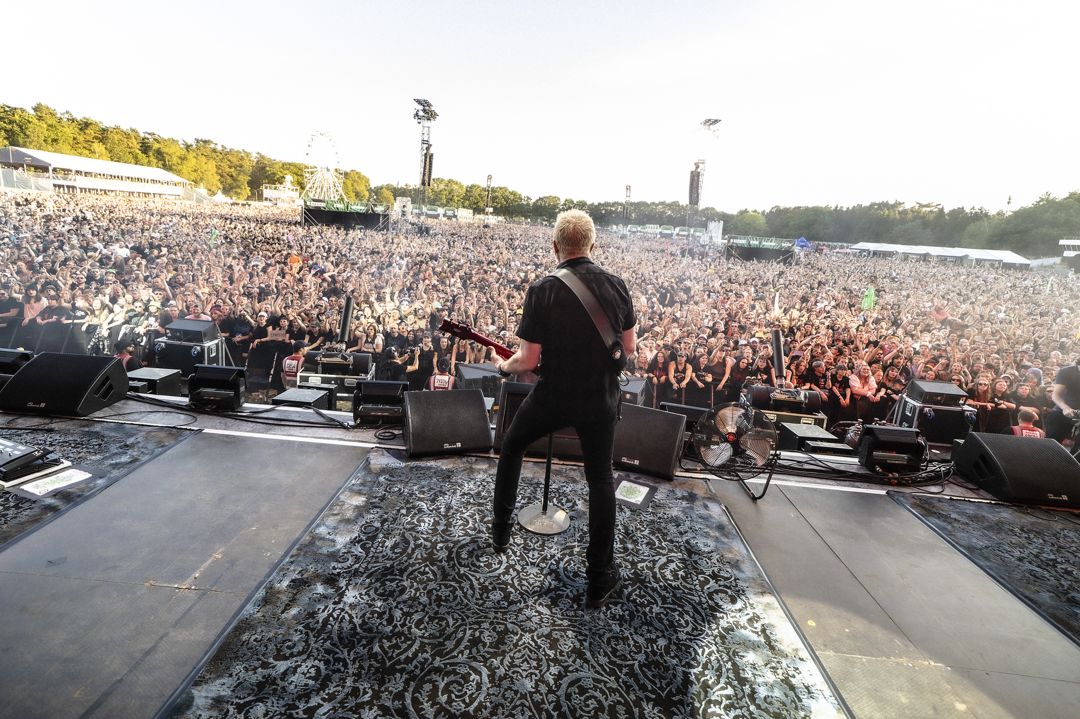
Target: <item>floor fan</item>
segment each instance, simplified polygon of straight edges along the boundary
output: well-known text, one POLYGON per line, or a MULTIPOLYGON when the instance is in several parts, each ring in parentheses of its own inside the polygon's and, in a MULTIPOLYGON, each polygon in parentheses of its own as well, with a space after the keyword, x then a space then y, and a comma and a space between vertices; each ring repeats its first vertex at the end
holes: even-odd
POLYGON ((711 474, 723 479, 738 481, 752 499, 757 500, 764 496, 771 481, 778 456, 778 436, 774 425, 763 412, 751 406, 737 403, 729 403, 714 406, 697 422, 692 438, 692 444, 699 460, 711 474), (760 494, 752 492, 745 482, 767 473, 765 486, 760 494))

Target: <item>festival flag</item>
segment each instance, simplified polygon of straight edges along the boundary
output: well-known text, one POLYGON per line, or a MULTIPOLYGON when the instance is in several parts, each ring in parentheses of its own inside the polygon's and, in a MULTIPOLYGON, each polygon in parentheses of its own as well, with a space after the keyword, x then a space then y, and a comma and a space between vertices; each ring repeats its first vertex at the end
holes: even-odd
POLYGON ((213 248, 217 245, 217 240, 220 234, 216 228, 211 228, 210 237, 208 243, 209 247, 213 248))
POLYGON ((871 284, 864 294, 861 304, 861 309, 865 311, 874 309, 876 302, 876 294, 875 289, 871 284))

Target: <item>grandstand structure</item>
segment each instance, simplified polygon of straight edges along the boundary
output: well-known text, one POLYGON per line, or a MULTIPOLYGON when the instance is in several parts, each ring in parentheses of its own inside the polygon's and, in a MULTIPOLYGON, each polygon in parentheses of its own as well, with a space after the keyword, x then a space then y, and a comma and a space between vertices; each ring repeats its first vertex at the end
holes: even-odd
POLYGON ((149 197, 169 197, 181 200, 209 200, 204 191, 196 190, 189 181, 163 169, 18 147, 10 146, 0 150, 0 188, 64 192, 122 194, 149 197))

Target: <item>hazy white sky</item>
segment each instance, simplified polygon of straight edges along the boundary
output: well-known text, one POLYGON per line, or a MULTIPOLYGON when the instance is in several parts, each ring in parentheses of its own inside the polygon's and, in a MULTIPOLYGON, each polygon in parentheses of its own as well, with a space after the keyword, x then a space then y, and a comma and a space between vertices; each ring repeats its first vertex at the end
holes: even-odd
POLYGON ((1010 195, 1014 209, 1048 192, 1058 196, 1080 188, 1079 2, 1064 0, 911 0, 901 3, 855 0, 708 2, 463 1, 149 2, 16 2, 7 8, 0 74, 0 103, 27 107, 39 101, 80 116, 190 140, 199 137, 289 160, 304 161, 309 136, 319 129, 335 137, 342 166, 363 171, 376 183, 417 181, 419 129, 412 119, 413 97, 430 98, 441 117, 432 127, 436 175, 483 184, 486 177, 534 197, 546 194, 590 200, 620 200, 628 183, 636 200, 685 200, 693 160, 707 160, 702 203, 730 211, 779 205, 849 205, 884 200, 1004 209, 1010 195), (706 116, 724 120, 714 137, 698 128, 706 116))

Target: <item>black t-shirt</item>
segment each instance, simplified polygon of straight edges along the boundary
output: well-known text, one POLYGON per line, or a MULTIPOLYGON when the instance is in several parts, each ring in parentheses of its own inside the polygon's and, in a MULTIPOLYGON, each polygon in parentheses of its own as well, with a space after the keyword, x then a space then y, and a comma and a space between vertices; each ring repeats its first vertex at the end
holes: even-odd
MULTIPOLYGON (((531 284, 525 299, 522 317, 516 333, 519 339, 542 345, 541 361, 542 373, 534 393, 538 397, 571 402, 579 409, 582 417, 603 417, 615 414, 618 400, 618 374, 611 369, 610 352, 580 300, 562 281, 552 275, 531 284)), ((635 326, 636 319, 630 294, 623 280, 583 257, 570 259, 558 265, 572 269, 593 294, 617 334, 635 326)))
POLYGON ((12 323, 21 322, 20 315, 20 311, 22 307, 22 303, 15 299, 9 296, 7 299, 0 301, 0 314, 6 313, 16 309, 16 314, 11 317, 4 318, 0 318, 0 327, 7 326, 12 323))
POLYGON ((62 305, 58 305, 55 307, 46 307, 38 316, 43 320, 56 319, 62 321, 71 320, 71 311, 62 305))
POLYGON ((850 387, 849 383, 850 375, 845 375, 843 378, 833 377, 832 383, 837 395, 842 398, 846 394, 850 387))
POLYGON ((394 347, 400 355, 406 349, 408 341, 406 335, 398 333, 396 335, 388 333, 384 339, 384 349, 387 351, 394 347))
POLYGON ((819 375, 811 368, 802 376, 802 382, 808 385, 812 388, 816 388, 822 390, 827 390, 830 383, 830 378, 827 372, 819 375))
POLYGON ((223 316, 216 323, 220 334, 232 336, 234 332, 233 328, 235 319, 231 316, 223 316))
MULTIPOLYGON (((253 326, 247 319, 242 316, 237 316, 229 318, 228 331, 230 336, 234 338, 250 334, 253 330, 253 326)), ((226 329, 223 325, 222 329, 223 331, 226 329)))
POLYGON ((426 377, 434 373, 435 365, 435 358, 436 352, 434 348, 426 350, 421 347, 418 359, 418 370, 421 376, 426 377))
POLYGON ((1080 365, 1074 364, 1062 368, 1058 372, 1054 380, 1054 385, 1062 385, 1064 388, 1064 395, 1062 398, 1066 405, 1074 409, 1080 409, 1080 365))

